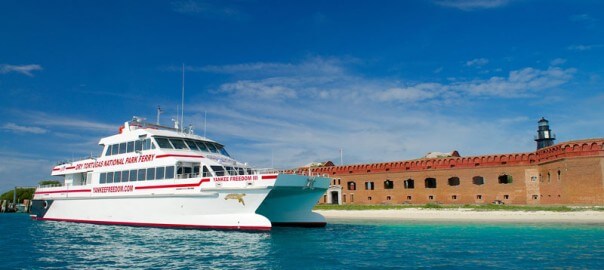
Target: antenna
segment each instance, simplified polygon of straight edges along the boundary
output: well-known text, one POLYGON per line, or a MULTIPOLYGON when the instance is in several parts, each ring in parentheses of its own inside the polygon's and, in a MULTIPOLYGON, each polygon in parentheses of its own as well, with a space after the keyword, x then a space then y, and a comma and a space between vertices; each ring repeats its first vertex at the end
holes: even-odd
POLYGON ((160 125, 160 114, 163 112, 160 106, 158 104, 157 111, 157 119, 156 124, 159 125, 160 125))
POLYGON ((207 122, 207 111, 204 111, 204 136, 202 137, 206 138, 206 134, 207 122))
POLYGON ((181 104, 181 117, 180 119, 182 124, 181 125, 181 131, 182 133, 182 128, 184 125, 184 103, 185 85, 185 65, 183 62, 182 67, 182 85, 181 104))

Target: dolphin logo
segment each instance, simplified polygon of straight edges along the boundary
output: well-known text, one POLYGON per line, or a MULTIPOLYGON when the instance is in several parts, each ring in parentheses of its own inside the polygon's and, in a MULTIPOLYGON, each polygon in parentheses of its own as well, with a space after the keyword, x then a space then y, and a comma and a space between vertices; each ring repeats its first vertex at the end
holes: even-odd
POLYGON ((241 203, 245 206, 245 201, 244 203, 243 197, 247 195, 245 194, 229 194, 225 196, 225 200, 232 199, 234 199, 241 203))

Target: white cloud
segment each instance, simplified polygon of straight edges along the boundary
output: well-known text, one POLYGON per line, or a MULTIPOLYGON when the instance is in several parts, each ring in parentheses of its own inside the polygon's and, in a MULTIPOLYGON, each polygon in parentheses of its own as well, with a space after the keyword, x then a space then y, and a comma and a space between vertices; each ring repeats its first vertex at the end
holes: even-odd
POLYGON ((533 68, 526 68, 519 70, 510 71, 508 77, 492 77, 487 80, 477 80, 466 82, 455 83, 450 87, 453 89, 466 92, 472 95, 483 96, 487 96, 506 97, 510 98, 515 97, 525 97, 536 91, 559 86, 569 81, 577 70, 573 68, 563 69, 556 67, 550 67, 546 70, 541 70, 533 68))
POLYGON ((42 68, 39 64, 20 65, 0 64, 0 74, 4 74, 13 72, 18 73, 32 77, 34 76, 32 72, 42 70, 42 68))
POLYGON ((484 58, 478 58, 476 59, 470 60, 466 62, 466 66, 481 66, 485 65, 489 63, 489 60, 484 58))
POLYGON ((240 97, 254 97, 262 99, 289 99, 296 98, 296 94, 295 90, 282 85, 287 84, 282 81, 283 80, 267 79, 256 82, 254 81, 239 81, 232 83, 223 84, 220 88, 220 91, 227 93, 233 94, 240 97))
POLYGON ((575 45, 572 45, 568 47, 568 50, 575 51, 586 51, 597 48, 604 47, 604 45, 600 44, 585 45, 583 44, 579 44, 575 45))
POLYGON ((557 59, 553 59, 550 63, 551 66, 558 66, 563 64, 567 62, 567 60, 563 58, 555 58, 557 59))
POLYGON ((216 5, 211 3, 207 1, 195 0, 184 0, 182 1, 174 1, 171 3, 173 11, 184 14, 200 14, 208 17, 221 18, 231 18, 240 19, 246 16, 238 9, 233 7, 229 7, 222 5, 216 5))
POLYGON ((461 10, 468 11, 480 9, 486 9, 503 7, 512 1, 508 0, 439 0, 434 2, 438 5, 445 7, 456 8, 461 10))
POLYGON ((507 76, 468 79, 456 78, 449 82, 409 82, 399 78, 366 78, 353 72, 349 62, 316 57, 296 63, 254 63, 211 67, 207 72, 219 72, 232 76, 232 80, 218 87, 212 102, 192 105, 188 108, 198 108, 194 115, 186 117, 193 123, 203 123, 203 112, 208 111, 208 135, 225 143, 235 157, 258 166, 270 166, 272 151, 275 167, 288 168, 320 160, 339 161, 339 149, 343 147, 345 163, 389 161, 416 158, 430 151, 460 150, 463 155, 531 151, 533 146, 532 136, 533 128, 529 130, 522 129, 524 122, 532 122, 529 116, 514 114, 504 117, 484 118, 485 111, 472 111, 487 97, 495 103, 520 97, 530 101, 537 91, 558 87, 571 80, 575 70, 556 67, 541 69, 529 67, 510 71, 507 76), (460 110, 472 112, 472 116, 457 117, 460 110), (333 72, 313 72, 310 65, 333 72))
POLYGON ((377 100, 384 101, 390 101, 411 102, 420 101, 429 99, 433 98, 441 92, 445 90, 443 85, 435 83, 422 83, 424 84, 419 84, 409 87, 399 88, 401 87, 387 89, 383 91, 376 93, 377 100))
POLYGON ((39 134, 43 134, 47 132, 47 130, 39 127, 37 127, 21 126, 14 123, 6 123, 0 128, 10 131, 18 133, 26 133, 39 134))

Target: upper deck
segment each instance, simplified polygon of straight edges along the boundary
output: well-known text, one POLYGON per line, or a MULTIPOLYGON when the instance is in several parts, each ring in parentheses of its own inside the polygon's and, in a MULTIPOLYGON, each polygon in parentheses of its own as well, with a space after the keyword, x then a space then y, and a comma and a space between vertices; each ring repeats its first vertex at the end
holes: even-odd
POLYGON ((232 159, 222 144, 204 137, 193 134, 190 130, 183 130, 141 122, 136 119, 126 123, 120 127, 118 134, 103 138, 98 142, 104 149, 99 157, 63 163, 53 168, 52 175, 57 176, 76 173, 93 172, 100 172, 117 169, 131 169, 153 165, 173 165, 179 162, 202 162, 208 165, 215 165, 228 164, 232 166, 247 167, 246 165, 232 159))

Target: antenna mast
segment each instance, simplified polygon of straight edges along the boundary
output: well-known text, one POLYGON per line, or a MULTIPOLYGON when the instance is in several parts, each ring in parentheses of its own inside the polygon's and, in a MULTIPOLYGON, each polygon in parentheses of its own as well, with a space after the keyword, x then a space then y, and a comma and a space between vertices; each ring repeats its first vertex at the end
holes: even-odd
POLYGON ((185 66, 183 62, 182 67, 182 85, 181 104, 181 119, 180 117, 181 125, 181 132, 183 131, 182 128, 184 125, 184 102, 185 84, 185 66))
POLYGON ((204 136, 203 136, 205 139, 206 135, 207 119, 207 111, 204 111, 204 136))
POLYGON ((156 124, 159 125, 160 125, 160 114, 163 112, 160 106, 158 104, 157 111, 157 117, 156 124))

